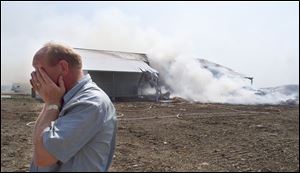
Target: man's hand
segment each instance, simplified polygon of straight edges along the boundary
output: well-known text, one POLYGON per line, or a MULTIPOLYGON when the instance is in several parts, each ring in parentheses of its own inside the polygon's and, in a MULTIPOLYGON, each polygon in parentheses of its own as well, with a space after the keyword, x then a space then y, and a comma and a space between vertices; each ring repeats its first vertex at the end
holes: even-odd
POLYGON ((33 72, 31 73, 32 79, 30 79, 30 82, 34 90, 37 91, 42 98, 46 104, 56 104, 60 106, 61 104, 62 99, 66 91, 64 84, 64 82, 62 76, 59 77, 59 83, 57 86, 46 73, 43 69, 39 68, 38 68, 36 72, 33 72))
POLYGON ((37 120, 35 125, 33 138, 34 150, 34 161, 37 166, 42 167, 53 165, 57 162, 56 158, 48 152, 43 143, 43 132, 45 128, 50 126, 51 122, 56 120, 58 117, 59 111, 46 108, 51 104, 55 104, 61 107, 61 102, 64 95, 66 91, 63 80, 62 76, 59 76, 59 80, 58 85, 51 79, 43 69, 39 68, 38 67, 37 71, 31 73, 32 79, 29 80, 34 90, 37 91, 44 101, 45 105, 37 120))

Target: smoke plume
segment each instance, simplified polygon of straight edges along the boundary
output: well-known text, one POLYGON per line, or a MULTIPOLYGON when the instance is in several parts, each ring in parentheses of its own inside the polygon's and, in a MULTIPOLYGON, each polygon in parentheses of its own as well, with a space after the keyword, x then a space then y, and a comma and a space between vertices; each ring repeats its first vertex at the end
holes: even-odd
POLYGON ((167 90, 171 91, 171 97, 180 97, 192 101, 222 103, 247 104, 276 104, 299 96, 291 94, 287 95, 279 93, 272 93, 253 88, 245 79, 228 75, 224 75, 216 78, 212 72, 202 66, 198 59, 203 57, 194 51, 195 49, 192 42, 182 36, 168 36, 142 24, 141 20, 133 16, 127 15, 116 9, 108 9, 108 10, 97 12, 88 18, 75 14, 56 15, 52 10, 44 14, 38 13, 31 11, 32 18, 26 18, 21 22, 24 23, 22 30, 16 33, 6 32, 8 34, 1 36, 1 58, 5 58, 4 66, 1 60, 1 84, 15 82, 29 84, 30 73, 32 69, 31 64, 32 57, 37 50, 45 43, 49 41, 55 41, 65 43, 73 47, 80 47, 93 49, 148 53, 150 64, 160 72, 160 80, 167 90), (17 42, 20 38, 25 42, 17 42), (26 25, 26 23, 33 23, 34 25, 26 25), (37 19, 48 19, 46 20, 35 20, 37 19))

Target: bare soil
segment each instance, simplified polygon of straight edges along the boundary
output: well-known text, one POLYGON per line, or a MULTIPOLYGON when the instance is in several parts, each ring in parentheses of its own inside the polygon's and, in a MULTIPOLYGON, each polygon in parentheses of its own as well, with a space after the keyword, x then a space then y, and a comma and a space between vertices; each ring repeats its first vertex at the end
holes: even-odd
MULTIPOLYGON (((299 105, 292 106, 256 105, 257 106, 191 103, 180 100, 174 100, 170 102, 121 102, 115 103, 118 114, 118 131, 116 151, 110 171, 236 171, 268 171, 279 172, 292 171, 299 172, 299 105)), ((32 145, 31 136, 33 127, 25 125, 35 119, 44 104, 27 97, 15 97, 11 99, 1 99, 1 171, 28 171, 32 153, 32 145)))

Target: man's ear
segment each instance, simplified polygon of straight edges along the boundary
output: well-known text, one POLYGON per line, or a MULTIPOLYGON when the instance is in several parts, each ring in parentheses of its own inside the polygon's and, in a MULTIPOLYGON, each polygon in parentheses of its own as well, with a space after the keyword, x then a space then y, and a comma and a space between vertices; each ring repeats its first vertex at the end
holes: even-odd
POLYGON ((69 67, 69 63, 65 60, 60 60, 59 63, 62 73, 62 75, 64 75, 68 74, 69 70, 70 70, 69 67))

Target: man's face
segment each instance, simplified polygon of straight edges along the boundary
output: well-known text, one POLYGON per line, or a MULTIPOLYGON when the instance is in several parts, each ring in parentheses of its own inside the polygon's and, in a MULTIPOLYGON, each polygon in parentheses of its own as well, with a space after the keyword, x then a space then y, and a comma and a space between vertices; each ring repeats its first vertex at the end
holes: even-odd
POLYGON ((40 68, 44 70, 52 80, 54 83, 58 84, 58 79, 59 77, 62 73, 60 67, 59 69, 59 64, 55 65, 56 66, 51 66, 47 64, 46 59, 42 57, 43 58, 38 58, 34 60, 33 61, 33 66, 37 72, 38 67, 39 68, 40 68))

